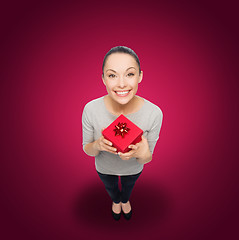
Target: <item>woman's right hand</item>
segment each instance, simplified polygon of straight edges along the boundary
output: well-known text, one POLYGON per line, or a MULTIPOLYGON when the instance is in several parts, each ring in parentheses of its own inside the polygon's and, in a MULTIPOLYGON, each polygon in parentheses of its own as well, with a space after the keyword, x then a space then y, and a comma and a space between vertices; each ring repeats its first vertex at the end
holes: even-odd
MULTIPOLYGON (((95 148, 99 151, 105 151, 115 154, 117 154, 117 149, 111 146, 113 145, 109 140, 105 139, 103 135, 100 138, 95 141, 95 148)), ((102 132, 104 129, 103 127, 102 132)))

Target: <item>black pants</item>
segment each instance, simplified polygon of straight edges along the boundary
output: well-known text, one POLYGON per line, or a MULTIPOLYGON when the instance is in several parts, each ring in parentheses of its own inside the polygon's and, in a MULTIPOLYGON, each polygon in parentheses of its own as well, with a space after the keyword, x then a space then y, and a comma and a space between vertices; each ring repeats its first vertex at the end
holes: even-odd
POLYGON ((129 199, 134 186, 136 181, 142 172, 142 171, 139 173, 134 175, 120 176, 121 180, 121 182, 122 190, 120 191, 118 184, 119 176, 115 175, 109 175, 100 173, 97 171, 98 174, 103 183, 104 183, 106 190, 114 203, 120 203, 118 202, 127 203, 129 199))

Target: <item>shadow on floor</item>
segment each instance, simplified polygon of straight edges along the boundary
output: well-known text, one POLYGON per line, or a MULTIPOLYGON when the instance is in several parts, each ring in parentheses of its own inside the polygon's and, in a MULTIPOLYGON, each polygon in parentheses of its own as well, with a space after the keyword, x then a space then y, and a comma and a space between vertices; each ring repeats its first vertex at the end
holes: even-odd
POLYGON ((78 196, 77 195, 73 201, 72 210, 74 219, 80 223, 84 222, 83 223, 92 227, 97 227, 102 228, 106 227, 108 229, 109 227, 114 228, 114 226, 118 228, 119 224, 130 226, 132 230, 133 225, 138 229, 142 227, 150 226, 151 227, 159 224, 169 214, 171 206, 171 202, 169 196, 164 192, 161 187, 156 185, 149 182, 138 182, 135 186, 131 195, 130 201, 131 203, 133 213, 132 217, 130 221, 124 219, 123 215, 121 215, 121 218, 118 222, 113 219, 111 213, 111 207, 112 203, 110 198, 103 185, 99 182, 89 184, 86 189, 81 189, 78 196))

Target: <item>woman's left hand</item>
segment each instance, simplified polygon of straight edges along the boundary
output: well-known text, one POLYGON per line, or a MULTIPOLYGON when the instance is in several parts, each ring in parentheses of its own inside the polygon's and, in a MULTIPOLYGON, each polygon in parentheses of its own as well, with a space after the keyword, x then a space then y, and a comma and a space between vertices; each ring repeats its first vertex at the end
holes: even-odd
POLYGON ((147 160, 149 157, 153 157, 152 156, 150 152, 148 143, 147 139, 143 136, 142 135, 142 140, 138 143, 134 145, 129 145, 129 148, 133 149, 128 152, 124 153, 119 152, 118 154, 122 160, 128 160, 134 157, 139 159, 143 159, 147 160))

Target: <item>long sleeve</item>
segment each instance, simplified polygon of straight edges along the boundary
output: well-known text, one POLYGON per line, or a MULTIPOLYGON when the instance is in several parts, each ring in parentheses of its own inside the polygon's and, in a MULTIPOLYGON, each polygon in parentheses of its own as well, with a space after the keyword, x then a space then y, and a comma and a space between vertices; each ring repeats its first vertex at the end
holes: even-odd
POLYGON ((147 137, 148 142, 149 144, 149 148, 152 155, 154 150, 154 149, 159 138, 159 134, 161 129, 163 117, 163 115, 162 111, 158 108, 157 115, 156 113, 155 119, 153 123, 152 127, 149 131, 147 137))
POLYGON ((88 107, 87 104, 84 108, 82 115, 82 121, 83 141, 82 140, 83 150, 84 150, 85 145, 94 141, 94 130, 93 126, 90 121, 89 118, 88 107))

